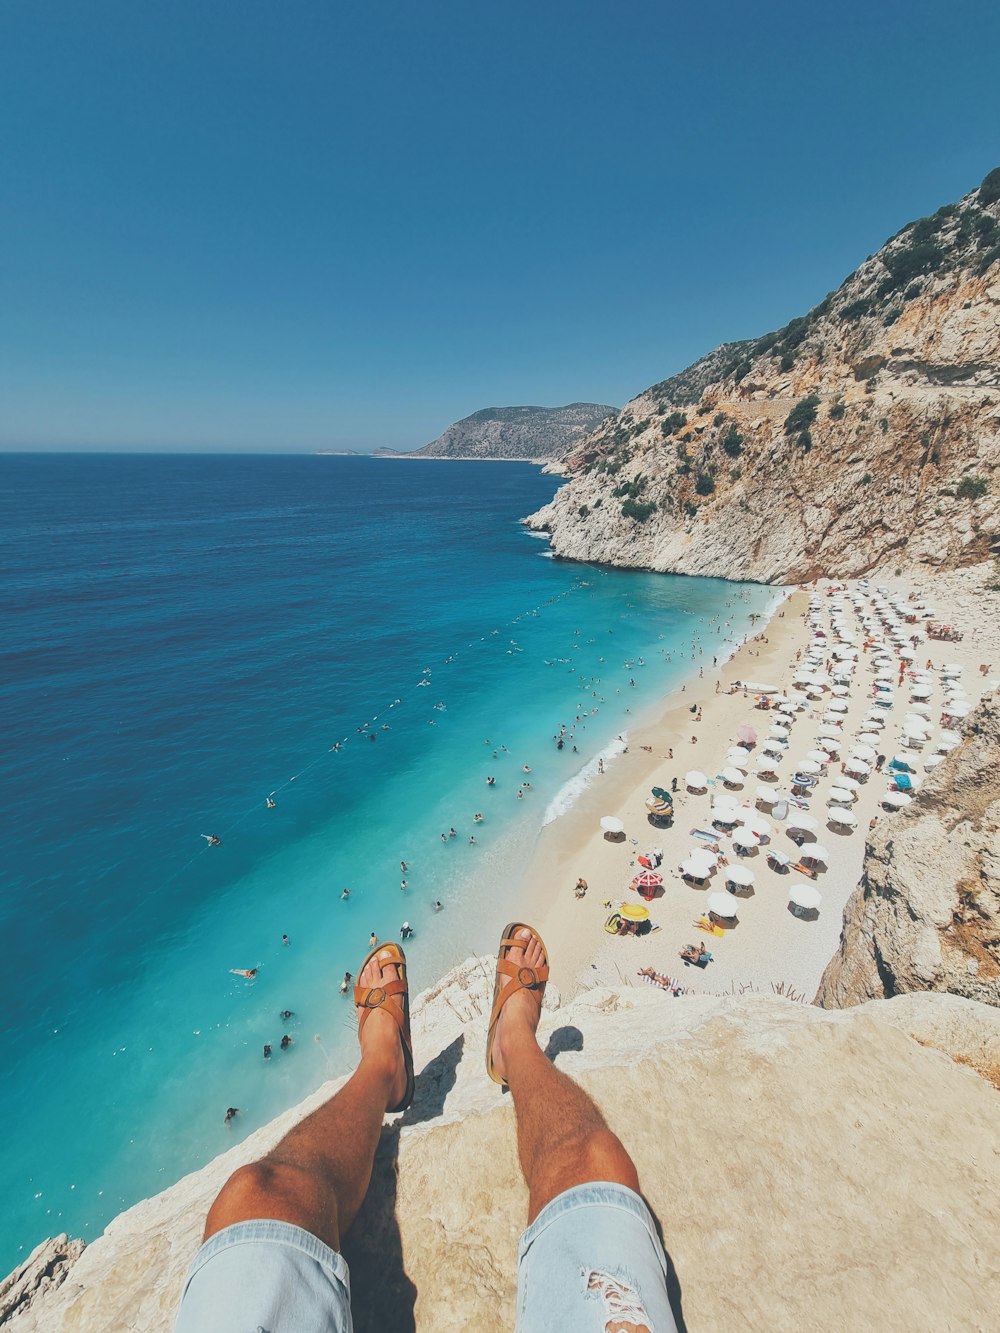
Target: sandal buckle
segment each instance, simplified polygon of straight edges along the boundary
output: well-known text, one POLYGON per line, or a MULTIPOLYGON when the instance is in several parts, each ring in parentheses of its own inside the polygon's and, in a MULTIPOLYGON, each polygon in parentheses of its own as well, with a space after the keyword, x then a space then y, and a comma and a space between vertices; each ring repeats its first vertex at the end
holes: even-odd
POLYGON ((534 969, 526 966, 521 966, 518 970, 517 979, 520 986, 526 989, 532 989, 537 987, 538 981, 537 975, 534 969))
POLYGON ((381 1006, 387 998, 386 993, 383 987, 376 987, 371 990, 365 1002, 365 1008, 375 1008, 381 1006))

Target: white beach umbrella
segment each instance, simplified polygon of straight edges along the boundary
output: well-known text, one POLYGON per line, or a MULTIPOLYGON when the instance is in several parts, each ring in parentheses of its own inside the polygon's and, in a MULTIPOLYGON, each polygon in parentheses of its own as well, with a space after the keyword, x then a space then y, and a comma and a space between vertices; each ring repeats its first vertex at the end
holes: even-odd
POLYGON ((680 864, 680 873, 689 877, 701 880, 709 878, 712 868, 705 861, 688 858, 680 864))
POLYGON ((932 717, 933 711, 929 704, 911 702, 908 711, 907 715, 916 715, 928 719, 932 717))
POLYGON ((803 910, 817 910, 822 902, 822 895, 813 885, 803 884, 797 884, 790 887, 788 891, 788 898, 790 903, 803 910))
POLYGON ((835 806, 827 807, 827 817, 829 822, 842 825, 848 827, 856 827, 858 820, 853 810, 835 806))
POLYGON ((950 745, 955 745, 961 743, 961 736, 959 732, 951 729, 943 729, 940 733, 940 741, 948 743, 950 745))
POLYGON ((959 719, 965 718, 970 713, 971 709, 967 703, 949 703, 945 705, 945 710, 949 716, 959 719))
POLYGON ((719 856, 707 848, 699 846, 690 851, 686 859, 689 862, 700 862, 713 869, 718 864, 719 856))
POLYGON ((747 760, 751 758, 751 751, 744 746, 734 745, 729 749, 727 758, 732 762, 747 760))
POLYGON ((845 764, 846 771, 851 774, 859 776, 866 776, 870 774, 871 770, 869 764, 859 758, 849 758, 845 764))
POLYGON ((947 753, 956 748, 960 741, 947 740, 942 737, 937 743, 936 749, 941 752, 947 753))
POLYGON ((839 698, 842 698, 850 695, 850 690, 848 686, 843 684, 836 684, 831 689, 831 694, 839 698))
POLYGON ((850 752, 850 758, 865 761, 873 760, 876 756, 876 752, 870 745, 859 743, 851 747, 850 752))
POLYGON ((698 770, 691 770, 686 773, 685 778, 685 785, 689 788, 695 790, 706 790, 708 786, 708 780, 704 773, 698 770))
POLYGON ((861 744, 871 746, 880 744, 880 737, 878 733, 873 731, 865 731, 858 734, 857 740, 861 744))
POLYGON ((835 781, 836 785, 844 787, 852 791, 856 792, 860 790, 860 784, 856 779, 843 775, 838 775, 835 781))
POLYGON ((749 887, 755 883, 755 872, 744 865, 737 864, 725 867, 725 880, 727 884, 734 884, 741 887, 749 887))
POLYGON ((755 799, 766 804, 775 804, 781 797, 778 788, 771 785, 757 785, 755 792, 755 799))
POLYGON ((868 713, 863 720, 863 725, 867 728, 875 728, 880 730, 885 727, 885 718, 880 714, 876 714, 868 713))
POLYGON ((726 766, 722 768, 720 775, 723 781, 730 785, 740 786, 744 783, 745 775, 739 770, 731 766, 726 766))
POLYGON ((827 706, 827 712, 835 714, 848 712, 848 704, 842 700, 831 700, 827 706))
POLYGON ((787 820, 787 827, 789 830, 796 829, 803 831, 813 831, 819 828, 819 821, 812 815, 805 811, 796 810, 790 813, 787 820))
POLYGON ((936 767, 944 761, 945 756, 941 754, 935 754, 929 756, 922 761, 925 770, 930 770, 936 767))
POLYGON ((729 827, 732 827, 740 823, 742 817, 737 809, 728 807, 713 809, 712 816, 712 822, 729 827))
POLYGON ((807 752, 806 757, 810 760, 817 762, 821 765, 826 764, 829 760, 829 755, 824 749, 814 749, 807 752))
POLYGON ((773 830, 771 824, 750 806, 743 806, 741 813, 743 820, 742 826, 747 828, 758 837, 769 837, 773 830))
POLYGON ((882 798, 881 805, 893 808, 902 808, 910 804, 914 798, 903 792, 888 791, 882 798))
POLYGON ((811 759, 802 759, 797 766, 797 771, 812 775, 817 775, 822 772, 823 765, 811 759))
POLYGON ((914 699, 921 700, 929 698, 932 693, 932 689, 931 685, 915 684, 911 687, 911 695, 914 699))
POLYGON ((600 826, 604 832, 608 833, 617 834, 624 832, 624 823, 618 818, 609 816, 605 816, 600 819, 600 826))
POLYGON ((829 853, 825 847, 818 843, 804 845, 800 852, 800 860, 807 861, 829 865, 829 853))
POLYGON ((770 726, 769 733, 776 736, 786 737, 791 728, 791 721, 783 718, 773 720, 770 726))
POLYGON ((740 905, 737 899, 727 892, 713 892, 707 899, 708 911, 724 919, 733 919, 737 917, 740 905))
POLYGON ((750 828, 742 825, 733 830, 732 841, 734 846, 746 849, 752 849, 758 847, 758 840, 750 828))
POLYGON ((837 784, 832 787, 828 794, 830 800, 837 803, 848 804, 853 804, 856 798, 856 794, 850 789, 837 784))

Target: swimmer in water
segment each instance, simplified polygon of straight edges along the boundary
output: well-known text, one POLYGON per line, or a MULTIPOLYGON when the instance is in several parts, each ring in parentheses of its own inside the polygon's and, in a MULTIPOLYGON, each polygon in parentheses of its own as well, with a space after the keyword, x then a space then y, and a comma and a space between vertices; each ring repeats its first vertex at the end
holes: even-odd
POLYGON ((294 1044, 292 1039, 288 1034, 284 1034, 281 1039, 280 1043, 280 1047, 282 1050, 286 1050, 293 1044, 294 1044))
POLYGON ((282 936, 282 941, 283 945, 287 946, 290 942, 288 934, 284 933, 282 936))
POLYGON ((276 803, 273 799, 271 795, 266 798, 266 809, 272 809, 276 808, 276 803))
POLYGON ((233 1107, 229 1107, 226 1111, 224 1119, 224 1124, 227 1126, 231 1125, 232 1120, 240 1113, 239 1108, 233 1107))
POLYGON ((249 979, 253 979, 257 976, 258 969, 255 967, 251 969, 230 969, 232 974, 249 979))
POLYGON ((443 908, 443 904, 438 900, 436 900, 433 905, 435 912, 440 912, 443 908))
POLYGON ((400 932, 401 940, 405 941, 414 935, 414 930, 405 920, 401 927, 400 932))
POLYGON ((369 947, 371 949, 377 948, 379 942, 377 934, 373 931, 370 936, 369 947))
POLYGON ((205 839, 210 847, 222 846, 222 840, 215 834, 208 835, 202 834, 201 836, 205 839))
POLYGON ((265 1043, 263 1046, 263 1060, 269 1060, 272 1052, 272 1047, 270 1043, 265 1043))
POLYGON ((294 1017, 294 1011, 289 1010, 285 1008, 279 1015, 281 1019, 286 1021, 293 1017, 294 1017))
POLYGON ((348 990, 352 981, 352 975, 348 970, 345 973, 339 989, 341 994, 345 994, 348 990))

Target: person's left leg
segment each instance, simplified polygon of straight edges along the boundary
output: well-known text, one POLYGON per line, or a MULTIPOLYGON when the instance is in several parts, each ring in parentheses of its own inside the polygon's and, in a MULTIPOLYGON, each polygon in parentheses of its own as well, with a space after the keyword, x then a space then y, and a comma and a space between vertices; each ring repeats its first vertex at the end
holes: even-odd
MULTIPOLYGON (((402 1099, 408 1082, 398 1026, 386 1008, 370 1009, 361 1033, 361 1062, 349 1081, 328 1101, 291 1130, 279 1144, 261 1160, 238 1169, 225 1184, 209 1211, 204 1234, 205 1241, 229 1225, 263 1218, 289 1223, 308 1231, 336 1251, 358 1212, 368 1187, 384 1115, 402 1099)), ((387 950, 368 961, 357 981, 361 987, 379 987, 398 977, 398 969, 387 950)))

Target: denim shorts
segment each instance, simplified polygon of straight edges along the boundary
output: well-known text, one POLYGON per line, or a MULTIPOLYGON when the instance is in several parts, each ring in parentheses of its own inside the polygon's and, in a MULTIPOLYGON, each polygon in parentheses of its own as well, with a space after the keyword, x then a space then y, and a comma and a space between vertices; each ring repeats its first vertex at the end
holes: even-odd
MULTIPOLYGON (((517 1333, 602 1333, 622 1322, 644 1333, 677 1333, 666 1294, 666 1259, 649 1212, 641 1197, 626 1187, 611 1183, 591 1183, 572 1188, 551 1201, 521 1236, 518 1259, 517 1333)), ((289 1223, 256 1219, 231 1226, 213 1235, 194 1257, 185 1284, 174 1333, 352 1333, 349 1274, 345 1259, 310 1233, 289 1223)))

